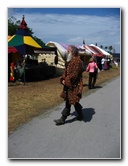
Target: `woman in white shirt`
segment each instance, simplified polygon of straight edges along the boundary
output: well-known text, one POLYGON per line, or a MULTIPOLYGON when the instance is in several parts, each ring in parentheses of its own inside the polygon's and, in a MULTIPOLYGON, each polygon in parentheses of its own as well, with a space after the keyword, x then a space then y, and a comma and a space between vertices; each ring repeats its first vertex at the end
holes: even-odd
POLYGON ((102 70, 103 72, 104 68, 104 63, 105 61, 104 56, 101 60, 102 70))

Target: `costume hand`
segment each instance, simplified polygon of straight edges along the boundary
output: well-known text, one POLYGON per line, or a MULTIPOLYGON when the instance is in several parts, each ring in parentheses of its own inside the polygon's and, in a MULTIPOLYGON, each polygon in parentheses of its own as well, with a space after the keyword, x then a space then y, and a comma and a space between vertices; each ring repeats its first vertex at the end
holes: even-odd
POLYGON ((81 98, 81 94, 80 93, 76 95, 79 96, 77 97, 81 98))
POLYGON ((64 81, 63 79, 62 84, 65 85, 65 80, 64 81))

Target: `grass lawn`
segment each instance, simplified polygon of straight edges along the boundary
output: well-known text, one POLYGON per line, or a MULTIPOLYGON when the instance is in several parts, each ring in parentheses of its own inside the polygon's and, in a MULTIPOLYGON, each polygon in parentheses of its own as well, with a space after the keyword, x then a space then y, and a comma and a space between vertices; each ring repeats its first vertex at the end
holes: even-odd
MULTIPOLYGON (((64 101, 61 97, 60 99, 60 94, 62 90, 63 87, 60 83, 60 76, 47 80, 45 80, 38 82, 27 82, 26 85, 21 84, 9 83, 8 86, 8 133, 12 132, 18 127, 29 121, 33 118, 42 114, 48 109, 57 105, 58 105, 64 101)), ((103 71, 102 71, 98 74, 98 78, 96 84, 97 86, 115 77, 120 75, 120 68, 118 67, 114 67, 109 70, 103 71)), ((88 84, 88 73, 83 73, 83 82, 84 84, 88 84)), ((87 86, 84 86, 83 91, 85 94, 88 90, 89 91, 87 86)), ((58 73, 61 74, 61 73, 62 72, 58 73)))

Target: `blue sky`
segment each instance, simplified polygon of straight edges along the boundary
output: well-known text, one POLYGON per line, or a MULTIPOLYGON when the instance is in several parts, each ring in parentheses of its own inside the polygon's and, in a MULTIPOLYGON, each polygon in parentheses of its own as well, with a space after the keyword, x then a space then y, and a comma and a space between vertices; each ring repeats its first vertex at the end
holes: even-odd
POLYGON ((86 44, 93 44, 97 43, 99 47, 102 44, 105 48, 105 46, 110 46, 112 45, 114 49, 115 47, 116 52, 120 52, 120 8, 8 8, 8 17, 14 16, 17 20, 21 20, 22 19, 22 15, 25 15, 25 20, 27 23, 28 27, 32 28, 34 35, 41 39, 46 43, 50 41, 53 41, 61 43, 72 44, 77 44, 82 45, 82 42, 84 38, 86 44))

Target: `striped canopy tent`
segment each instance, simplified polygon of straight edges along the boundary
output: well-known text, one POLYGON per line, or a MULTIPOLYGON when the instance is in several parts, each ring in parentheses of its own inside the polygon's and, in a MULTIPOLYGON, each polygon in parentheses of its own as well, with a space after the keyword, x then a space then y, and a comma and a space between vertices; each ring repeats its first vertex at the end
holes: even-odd
MULTIPOLYGON (((58 58, 58 65, 60 65, 60 67, 65 67, 65 62, 67 58, 68 55, 67 52, 68 47, 72 44, 59 43, 52 41, 48 41, 50 42, 46 43, 46 46, 52 47, 56 47, 57 48, 58 58)), ((78 48, 79 52, 79 56, 80 54, 83 60, 87 62, 90 57, 92 54, 91 52, 79 45, 74 45, 78 48)))
POLYGON ((105 56, 111 56, 109 55, 111 54, 106 51, 97 46, 93 44, 90 44, 90 46, 94 48, 105 56))
POLYGON ((85 40, 83 40, 83 43, 82 48, 86 48, 84 49, 87 50, 93 54, 91 55, 97 57, 101 57, 101 58, 105 56, 110 56, 110 54, 104 50, 97 46, 93 44, 87 45, 85 45, 85 40))
MULTIPOLYGON (((33 53, 35 48, 42 48, 34 39, 31 35, 28 28, 26 23, 24 19, 24 15, 23 15, 21 23, 15 35, 14 35, 9 39, 8 40, 8 52, 12 49, 14 51, 18 50, 18 54, 19 53, 23 56, 25 57, 26 54, 30 54, 33 53), (15 49, 17 50, 14 50, 15 49)), ((25 80, 26 79, 25 74, 25 64, 24 66, 24 86, 26 81, 25 80)))
MULTIPOLYGON (((79 45, 73 45, 77 47, 79 51, 79 55, 85 54, 86 55, 91 55, 91 52, 79 45)), ((69 44, 65 44, 61 43, 59 44, 67 50, 70 45, 69 44)))
POLYGON ((16 48, 14 49, 18 50, 19 53, 23 55, 32 53, 35 47, 36 48, 42 48, 34 39, 31 35, 28 28, 23 15, 22 20, 22 21, 15 35, 14 35, 8 39, 8 48, 9 52, 10 50, 16 48))
POLYGON ((8 39, 8 40, 13 36, 11 36, 9 34, 8 39))
POLYGON ((95 47, 95 45, 84 45, 83 47, 92 53, 92 56, 100 57, 104 57, 105 56, 102 51, 95 47))
MULTIPOLYGON (((97 46, 93 44, 91 44, 89 45, 102 53, 104 57, 109 57, 109 58, 113 59, 113 55, 106 51, 97 46)), ((102 56, 98 56, 101 57, 102 59, 102 56)))
MULTIPOLYGON (((8 49, 8 53, 17 53, 18 51, 15 47, 11 46, 9 46, 8 49)), ((8 38, 8 40, 9 42, 14 35, 12 36, 9 35, 8 38)))
POLYGON ((14 47, 13 46, 11 47, 12 46, 8 47, 8 53, 17 53, 19 51, 14 47))
MULTIPOLYGON (((83 46, 78 45, 74 45, 78 48, 79 54, 79 55, 81 59, 84 63, 82 64, 87 65, 89 60, 92 55, 92 53, 88 50, 87 49, 82 47, 83 46)), ((67 50, 69 46, 68 44, 61 44, 61 46, 62 46, 67 50)), ((68 54, 67 55, 68 57, 68 54)))
MULTIPOLYGON (((47 44, 46 42, 46 45, 52 47, 56 47, 57 49, 58 55, 59 53, 61 57, 65 60, 66 60, 67 56, 67 52, 68 48, 70 45, 71 44, 59 43, 51 41, 50 40, 47 44)), ((84 47, 83 49, 83 47, 79 45, 74 45, 78 48, 80 56, 81 54, 86 53, 87 55, 91 55, 92 53, 86 49, 86 52, 84 47)))

